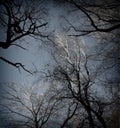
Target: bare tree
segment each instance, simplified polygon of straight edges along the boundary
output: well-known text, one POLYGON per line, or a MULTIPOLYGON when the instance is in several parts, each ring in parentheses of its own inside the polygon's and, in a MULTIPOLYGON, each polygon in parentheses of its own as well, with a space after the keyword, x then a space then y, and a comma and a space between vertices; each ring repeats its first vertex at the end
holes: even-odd
POLYGON ((107 123, 105 120, 107 109, 108 106, 112 105, 113 101, 112 103, 110 96, 108 99, 103 89, 101 92, 99 92, 95 93, 95 88, 97 87, 98 89, 103 87, 100 86, 102 83, 99 81, 98 76, 101 77, 100 74, 101 74, 99 69, 98 71, 96 67, 92 67, 92 64, 89 63, 89 57, 85 52, 85 50, 81 43, 75 38, 73 38, 72 41, 70 39, 66 41, 64 40, 59 40, 59 43, 61 44, 58 44, 59 50, 57 49, 58 56, 54 56, 55 60, 57 63, 57 65, 54 70, 52 74, 51 72, 51 77, 53 77, 53 80, 58 81, 64 86, 67 88, 67 92, 69 92, 65 94, 64 98, 70 99, 74 99, 81 107, 82 112, 85 113, 85 116, 81 122, 81 123, 85 123, 80 127, 101 128, 105 128, 107 127, 107 123), (100 93, 103 93, 103 96, 100 96, 100 93), (72 46, 71 44, 72 42, 72 46))
MULTIPOLYGON (((117 13, 120 12, 120 1, 118 0, 110 0, 112 1, 106 0, 100 0, 102 1, 94 0, 90 1, 86 0, 85 1, 79 0, 67 0, 67 2, 71 4, 74 9, 78 11, 83 19, 83 23, 80 18, 79 20, 78 18, 78 23, 79 25, 74 24, 67 20, 68 24, 69 24, 69 28, 68 30, 72 28, 74 29, 76 34, 69 34, 72 36, 79 36, 88 35, 93 36, 96 40, 97 38, 96 42, 100 42, 94 50, 98 52, 94 53, 96 54, 96 58, 95 56, 94 60, 100 60, 102 61, 101 66, 104 67, 104 71, 107 70, 109 72, 108 75, 112 73, 114 69, 115 75, 116 76, 117 76, 114 81, 116 84, 116 80, 118 83, 118 87, 120 82, 119 79, 120 70, 119 72, 120 58, 120 36, 119 32, 120 28, 120 15, 117 13)), ((111 81, 111 76, 109 80, 111 81)))
POLYGON ((52 83, 50 84, 49 88, 46 93, 49 97, 54 96, 54 100, 56 100, 58 104, 54 109, 54 112, 52 116, 52 120, 54 120, 54 123, 53 121, 49 122, 52 126, 52 123, 55 128, 55 126, 57 127, 64 128, 68 127, 67 128, 74 126, 74 117, 76 116, 78 107, 78 103, 75 100, 66 98, 66 95, 70 93, 68 91, 67 93, 67 88, 66 88, 59 83, 60 82, 54 81, 53 80, 48 82, 52 83))
POLYGON ((16 127, 34 128, 44 128, 53 113, 55 106, 56 108, 57 102, 54 98, 54 96, 52 97, 47 97, 47 95, 45 94, 40 94, 38 89, 39 89, 38 87, 36 88, 33 86, 29 88, 22 87, 22 88, 12 83, 11 85, 10 83, 5 87, 7 88, 3 89, 1 96, 2 99, 1 100, 0 107, 1 105, 1 114, 6 121, 7 126, 5 127, 13 127, 18 126, 16 127))
POLYGON ((120 15, 117 13, 120 11, 119 6, 120 8, 120 1, 118 0, 110 0, 112 1, 106 0, 99 1, 97 0, 90 1, 84 0, 86 1, 78 0, 79 1, 73 0, 65 0, 70 3, 81 12, 83 13, 85 17, 84 16, 86 24, 86 25, 84 23, 84 28, 83 29, 79 28, 77 28, 73 25, 70 26, 77 32, 83 32, 75 36, 85 35, 91 33, 98 32, 102 32, 109 33, 115 31, 119 31, 120 25, 120 15), (85 26, 87 25, 87 27, 85 26))
MULTIPOLYGON (((16 46, 21 48, 25 50, 27 48, 21 47, 23 46, 19 43, 21 39, 27 36, 38 37, 47 37, 44 33, 43 35, 44 28, 47 24, 46 20, 45 19, 46 12, 45 11, 41 5, 42 5, 42 0, 41 1, 34 1, 12 0, 14 1, 6 0, 2 0, 0 3, 0 26, 2 31, 1 34, 4 38, 0 39, 0 48, 4 49, 8 49, 11 46, 16 46), (37 4, 35 3, 37 2, 37 4)), ((5 62, 19 69, 20 68, 30 73, 30 71, 26 69, 22 63, 15 63, 6 58, 2 56, 0 56, 0 59, 5 62)))

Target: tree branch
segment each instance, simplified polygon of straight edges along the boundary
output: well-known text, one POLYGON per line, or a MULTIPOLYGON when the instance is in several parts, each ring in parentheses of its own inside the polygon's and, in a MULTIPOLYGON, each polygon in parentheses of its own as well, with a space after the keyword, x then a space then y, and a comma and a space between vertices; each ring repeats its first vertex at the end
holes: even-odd
POLYGON ((9 60, 2 57, 0 57, 1 60, 13 66, 14 67, 16 67, 20 72, 20 68, 21 68, 25 71, 31 74, 34 74, 31 72, 27 69, 26 69, 24 65, 21 64, 23 63, 14 63, 10 61, 9 60))

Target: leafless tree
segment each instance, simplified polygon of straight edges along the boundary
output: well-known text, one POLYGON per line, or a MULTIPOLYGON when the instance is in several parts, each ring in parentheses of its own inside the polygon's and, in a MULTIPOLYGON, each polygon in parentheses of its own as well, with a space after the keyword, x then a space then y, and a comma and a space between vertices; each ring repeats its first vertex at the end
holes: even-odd
POLYGON ((84 28, 82 29, 76 28, 73 24, 73 27, 71 24, 71 26, 74 30, 78 32, 83 32, 80 34, 78 34, 78 36, 96 32, 103 32, 108 33, 112 32, 116 30, 119 31, 120 25, 120 15, 117 13, 120 11, 119 6, 120 8, 120 1, 118 0, 114 0, 108 1, 110 0, 104 0, 100 1, 96 0, 91 1, 85 0, 86 1, 78 0, 65 0, 70 3, 80 11, 84 14, 85 21, 86 25, 84 23, 84 28), (87 24, 87 28, 86 26, 87 24))
POLYGON ((65 87, 66 87, 68 93, 65 94, 64 98, 70 99, 74 99, 81 107, 82 105, 82 109, 80 108, 85 115, 85 116, 81 122, 82 123, 84 123, 85 124, 80 126, 82 127, 99 128, 107 128, 107 123, 105 119, 106 117, 107 108, 112 105, 113 101, 112 103, 110 96, 108 99, 105 93, 105 89, 100 92, 95 93, 95 88, 97 87, 98 89, 103 88, 99 85, 102 84, 98 79, 97 79, 100 74, 99 69, 98 71, 96 67, 92 67, 92 66, 89 62, 89 57, 85 52, 85 50, 81 43, 77 39, 76 41, 74 37, 72 41, 59 40, 59 43, 57 49, 58 56, 54 56, 57 65, 54 70, 50 75, 53 79, 53 80, 58 81, 65 87), (103 93, 103 96, 100 96, 100 93, 103 93), (59 51, 58 49, 59 46, 59 51), (72 42, 72 46, 71 44, 72 42), (86 121, 86 125, 85 123, 86 121))
MULTIPOLYGON (((20 39, 22 39, 27 36, 38 37, 48 37, 44 34, 43 33, 44 29, 47 24, 46 20, 45 19, 45 14, 46 16, 45 9, 41 6, 42 4, 42 0, 41 1, 31 1, 15 0, 9 1, 11 0, 2 0, 0 3, 0 26, 2 31, 1 34, 5 39, 4 38, 0 39, 0 48, 3 49, 7 49, 11 46, 16 46, 21 48, 25 50, 27 48, 21 47, 23 46, 19 43, 20 41, 20 39), (37 4, 35 3, 37 2, 37 4)), ((16 63, 13 62, 6 58, 2 56, 0 56, 0 59, 5 62, 19 69, 20 68, 30 73, 31 73, 30 71, 25 68, 23 64, 18 62, 16 63)))
POLYGON ((2 90, 1 97, 1 104, 0 102, 1 110, 1 114, 6 121, 7 126, 5 127, 12 127, 12 128, 16 126, 18 127, 33 128, 41 128, 45 127, 48 121, 53 113, 54 109, 58 103, 54 98, 54 96, 52 97, 47 97, 46 93, 45 95, 44 93, 43 95, 39 93, 39 88, 34 86, 30 87, 27 88, 18 86, 12 83, 13 84, 8 83, 10 84, 6 85, 6 88, 2 90))
POLYGON ((67 128, 74 126, 74 119, 77 113, 78 105, 78 104, 75 100, 66 98, 66 97, 69 93, 68 91, 67 93, 67 88, 64 88, 64 86, 62 86, 59 82, 55 81, 54 82, 52 81, 53 82, 48 81, 51 83, 48 90, 47 89, 47 94, 50 98, 50 96, 54 96, 55 100, 59 103, 58 104, 54 109, 54 115, 53 113, 52 118, 54 121, 55 122, 51 121, 50 124, 53 124, 54 127, 56 123, 56 127, 64 128, 68 127, 67 128))
MULTIPOLYGON (((120 60, 120 37, 119 31, 120 29, 120 15, 117 13, 120 12, 120 1, 118 0, 110 0, 112 1, 106 0, 100 0, 102 1, 94 0, 91 1, 87 0, 84 1, 80 0, 67 0, 67 2, 71 4, 73 8, 79 12, 80 12, 81 18, 83 18, 83 23, 82 21, 81 23, 79 18, 78 21, 79 25, 76 25, 67 20, 67 21, 69 25, 69 29, 73 28, 75 30, 76 34, 69 34, 72 36, 84 36, 90 34, 88 35, 92 36, 97 39, 96 43, 100 41, 100 44, 98 44, 96 50, 97 48, 96 56, 96 60, 102 60, 102 65, 104 68, 104 70, 111 70, 111 72, 115 71, 117 76, 119 76, 120 72, 119 70, 120 60)), ((119 78, 115 78, 117 79, 118 82, 119 80, 119 78)))

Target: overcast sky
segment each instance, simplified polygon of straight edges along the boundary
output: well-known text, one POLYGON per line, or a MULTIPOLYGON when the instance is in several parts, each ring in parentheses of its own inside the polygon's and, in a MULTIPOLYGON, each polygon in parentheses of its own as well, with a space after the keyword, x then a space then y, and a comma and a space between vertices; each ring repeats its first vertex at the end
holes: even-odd
MULTIPOLYGON (((42 42, 40 40, 36 40, 32 38, 28 37, 26 37, 26 38, 19 41, 22 45, 24 47, 28 49, 26 50, 24 50, 18 47, 14 46, 9 47, 7 50, 1 49, 0 50, 0 54, 13 62, 22 62, 22 63, 27 69, 32 70, 34 69, 34 66, 35 66, 38 70, 43 70, 45 71, 46 66, 48 63, 52 63, 52 59, 50 55, 50 51, 46 48, 48 47, 42 46, 42 42), (33 63, 34 65, 33 67, 33 63)), ((79 12, 74 12, 76 13, 70 12, 71 8, 69 5, 63 4, 58 4, 57 2, 53 2, 52 0, 50 1, 45 1, 44 5, 48 13, 47 19, 48 21, 48 25, 47 29, 48 33, 52 31, 52 35, 56 35, 59 36, 64 33, 64 37, 65 36, 68 34, 64 32, 64 27, 68 26, 67 25, 67 23, 66 19, 70 20, 72 23, 77 24, 76 18, 80 17, 79 12)), ((9 65, 1 60, 0 61, 1 72, 0 75, 0 82, 11 82, 22 83, 33 82, 35 79, 36 81, 36 76, 33 76, 29 74, 21 69, 20 72, 14 67, 10 65, 9 65)), ((3 41, 5 34, 1 32, 2 34, 2 36, 0 37, 3 41)))
MULTIPOLYGON (((46 43, 39 40, 35 39, 31 37, 26 37, 18 41, 26 50, 24 50, 18 47, 14 46, 12 46, 7 49, 0 49, 0 55, 5 58, 10 60, 15 63, 19 63, 19 62, 26 66, 25 67, 25 68, 31 71, 32 71, 36 70, 45 72, 49 69, 50 70, 54 67, 54 63, 53 58, 51 54, 51 52, 53 52, 51 47, 50 47, 51 42, 47 42, 50 43, 50 44, 43 44, 46 43)), ((70 29, 68 33, 65 31, 67 27, 71 24, 75 26, 79 26, 80 23, 85 23, 85 21, 82 14, 78 11, 77 11, 71 6, 67 4, 64 4, 57 2, 57 0, 53 2, 53 0, 48 1, 46 0, 42 6, 46 8, 47 14, 47 19, 48 23, 47 27, 45 31, 50 34, 51 32, 51 38, 56 42, 58 46, 62 47, 62 45, 65 46, 64 43, 64 39, 68 38, 68 35, 74 33, 74 29, 70 29)), ((12 82, 16 83, 19 85, 23 85, 28 86, 26 85, 40 84, 36 82, 38 82, 41 74, 39 73, 32 75, 22 69, 20 69, 20 71, 16 68, 0 60, 0 84, 8 82, 6 83, 12 82)), ((94 52, 95 48, 99 45, 99 40, 93 38, 95 37, 85 36, 83 37, 78 37, 81 42, 82 42, 84 46, 82 50, 86 53, 95 53, 96 51, 94 52)), ((89 64, 91 67, 91 72, 95 70, 95 66, 101 64, 101 62, 94 61, 90 61, 89 64)), ((38 89, 41 89, 41 93, 44 92, 45 86, 46 88, 45 83, 44 81, 40 82, 40 83, 42 87, 38 89)), ((0 40, 4 40, 5 34, 0 29, 0 40)), ((98 88, 98 87, 100 83, 94 89, 94 91, 98 90, 96 91, 102 92, 103 90, 102 88, 98 88)), ((118 79, 119 75, 116 75, 112 76, 110 70, 109 74, 111 74, 108 76, 116 79, 118 79)), ((2 120, 0 120, 0 125, 2 124, 2 120)), ((101 96, 105 93, 100 93, 101 96)), ((2 89, 2 87, 0 87, 0 92, 2 89)), ((103 78, 102 74, 100 77, 103 78)), ((112 71, 115 72, 115 69, 112 71)))
MULTIPOLYGON (((50 54, 50 51, 49 46, 42 45, 45 43, 35 39, 28 37, 25 38, 19 41, 20 43, 23 47, 27 48, 27 50, 24 50, 18 47, 14 46, 9 47, 7 50, 1 49, 0 50, 0 54, 4 57, 5 57, 14 62, 21 62, 26 68, 30 70, 34 70, 34 68, 36 68, 40 71, 44 71, 47 69, 46 66, 48 64, 52 66, 53 61, 51 60, 53 59, 50 54)), ((47 17, 48 25, 46 29, 45 29, 48 33, 52 33, 52 37, 54 34, 54 37, 58 36, 59 37, 64 36, 63 38, 65 38, 69 33, 73 33, 74 31, 72 28, 68 34, 64 30, 66 29, 69 24, 70 23, 76 26, 79 25, 80 22, 83 23, 85 22, 82 15, 79 11, 77 11, 71 6, 67 4, 59 3, 60 2, 49 0, 51 1, 45 1, 42 6, 46 8, 47 12, 47 17)), ((20 72, 14 67, 0 60, 0 82, 9 82, 24 83, 22 84, 28 83, 28 80, 31 83, 38 79, 39 75, 37 76, 31 75, 21 69, 20 72)), ((99 42, 99 40, 95 40, 96 39, 92 38, 84 36, 85 37, 80 37, 80 39, 84 40, 86 47, 87 51, 93 51, 94 47, 96 47, 97 43, 97 41, 99 42)), ((0 36, 0 39, 4 39, 5 34, 0 31, 2 36, 0 36)))

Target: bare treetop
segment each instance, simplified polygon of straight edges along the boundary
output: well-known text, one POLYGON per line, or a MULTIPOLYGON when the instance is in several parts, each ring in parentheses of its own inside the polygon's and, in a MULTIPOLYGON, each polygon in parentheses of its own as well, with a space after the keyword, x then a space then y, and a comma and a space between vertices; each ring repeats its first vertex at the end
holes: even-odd
MULTIPOLYGON (((42 1, 37 2, 37 3, 33 1, 14 0, 12 1, 6 0, 2 0, 0 3, 0 26, 3 33, 0 34, 4 37, 5 37, 5 39, 1 38, 0 41, 0 48, 4 49, 8 49, 9 47, 13 45, 21 48, 25 50, 26 48, 23 47, 20 43, 20 39, 22 39, 27 36, 38 37, 47 37, 44 33, 45 26, 48 24, 45 17, 46 15, 45 9, 42 6, 42 1)), ((5 62, 19 69, 20 68, 30 73, 24 66, 24 65, 19 62, 14 63, 7 59, 2 56, 0 56, 0 59, 5 62)))

